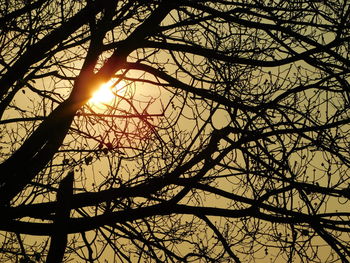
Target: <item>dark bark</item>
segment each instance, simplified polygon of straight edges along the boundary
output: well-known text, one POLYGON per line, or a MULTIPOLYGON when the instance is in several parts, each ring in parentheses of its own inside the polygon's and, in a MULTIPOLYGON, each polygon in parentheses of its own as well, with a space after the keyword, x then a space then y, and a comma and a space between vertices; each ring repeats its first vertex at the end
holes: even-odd
POLYGON ((57 194, 56 208, 51 237, 50 247, 46 261, 48 263, 58 263, 62 262, 67 243, 68 235, 66 231, 69 220, 71 208, 71 199, 73 194, 74 172, 69 172, 67 176, 61 181, 57 194))

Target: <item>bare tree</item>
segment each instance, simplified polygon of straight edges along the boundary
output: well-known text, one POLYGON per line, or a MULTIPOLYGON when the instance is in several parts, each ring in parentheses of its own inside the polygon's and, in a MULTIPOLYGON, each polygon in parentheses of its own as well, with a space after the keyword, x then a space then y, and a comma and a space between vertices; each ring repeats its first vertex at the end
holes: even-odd
POLYGON ((349 107, 350 51, 350 3, 345 0, 318 1, 254 0, 245 1, 207 0, 100 1, 38 0, 29 1, 7 0, 0 3, 0 132, 1 136, 0 193, 0 262, 105 262, 285 262, 349 262, 350 256, 350 177, 350 124, 349 107), (98 101, 95 93, 102 84, 109 94, 105 101, 98 101))

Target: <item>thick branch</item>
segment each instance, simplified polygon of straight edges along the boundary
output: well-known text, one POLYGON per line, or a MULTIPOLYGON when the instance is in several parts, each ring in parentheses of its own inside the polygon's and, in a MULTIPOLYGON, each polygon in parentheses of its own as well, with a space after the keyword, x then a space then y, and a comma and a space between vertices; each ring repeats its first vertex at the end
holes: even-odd
POLYGON ((48 263, 61 263, 63 259, 65 250, 67 244, 67 240, 66 225, 69 220, 70 212, 71 199, 73 191, 74 172, 70 172, 61 182, 57 194, 57 201, 56 212, 54 221, 53 226, 53 232, 51 236, 51 240, 50 247, 46 261, 48 263))

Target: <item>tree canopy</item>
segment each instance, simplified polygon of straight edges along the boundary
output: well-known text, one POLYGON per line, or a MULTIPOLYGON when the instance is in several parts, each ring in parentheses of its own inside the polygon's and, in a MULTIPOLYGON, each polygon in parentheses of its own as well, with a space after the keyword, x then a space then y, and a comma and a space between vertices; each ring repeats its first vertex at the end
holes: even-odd
POLYGON ((350 256, 350 150, 350 83, 350 3, 345 0, 316 1, 312 0, 289 1, 285 0, 177 0, 104 0, 8 0, 0 2, 0 245, 0 262, 181 262, 350 262, 350 256), (100 97, 96 93, 102 85, 109 94, 100 97))

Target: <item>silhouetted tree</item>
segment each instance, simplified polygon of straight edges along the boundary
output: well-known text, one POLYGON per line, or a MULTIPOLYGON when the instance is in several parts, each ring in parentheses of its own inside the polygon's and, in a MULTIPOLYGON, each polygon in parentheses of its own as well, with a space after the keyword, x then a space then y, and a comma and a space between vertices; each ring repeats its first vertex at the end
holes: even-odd
POLYGON ((343 0, 318 1, 256 0, 242 1, 220 0, 135 0, 80 0, 6 0, 0 2, 0 150, 0 262, 55 262, 72 260, 77 262, 254 262, 350 262, 350 171, 350 100, 349 96, 350 86, 350 2, 343 0), (91 99, 104 82, 115 96, 108 101, 98 102, 91 99))

